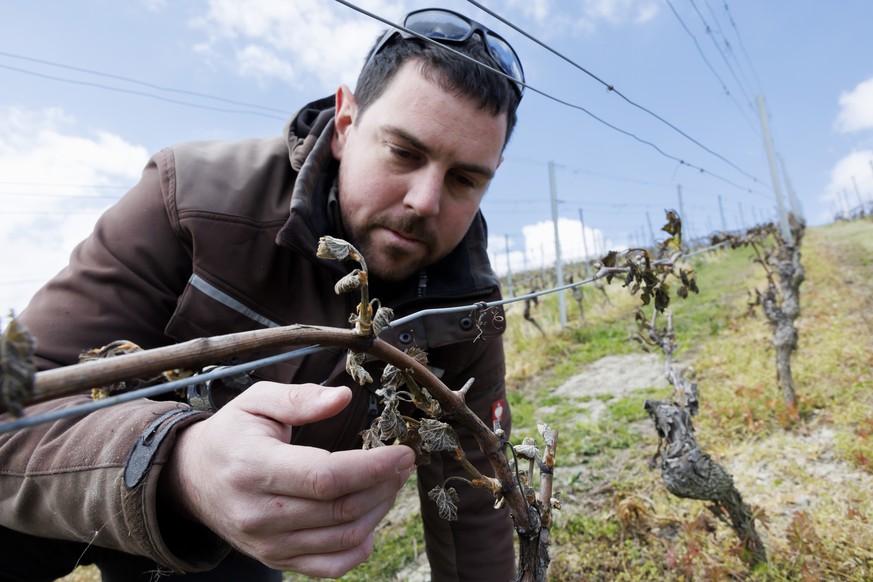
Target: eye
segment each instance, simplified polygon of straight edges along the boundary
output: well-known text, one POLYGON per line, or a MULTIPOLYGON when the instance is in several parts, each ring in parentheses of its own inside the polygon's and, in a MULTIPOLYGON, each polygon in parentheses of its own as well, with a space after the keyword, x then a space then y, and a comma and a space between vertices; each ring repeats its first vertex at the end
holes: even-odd
POLYGON ((463 173, 455 173, 454 178, 455 182, 460 186, 464 188, 470 189, 474 189, 478 187, 478 182, 474 179, 468 175, 463 173))
POLYGON ((407 149, 397 146, 389 145, 388 147, 390 152, 392 156, 401 160, 412 160, 416 159, 416 155, 411 151, 407 149))

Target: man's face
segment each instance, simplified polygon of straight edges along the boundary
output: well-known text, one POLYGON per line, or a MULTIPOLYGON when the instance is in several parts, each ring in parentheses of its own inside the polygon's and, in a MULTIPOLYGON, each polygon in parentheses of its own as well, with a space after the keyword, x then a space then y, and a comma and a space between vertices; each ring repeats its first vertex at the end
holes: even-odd
POLYGON ((409 61, 400 68, 382 95, 360 116, 349 88, 341 87, 337 95, 336 129, 332 144, 333 155, 340 161, 339 196, 343 224, 351 242, 362 252, 372 275, 387 280, 400 280, 445 256, 459 243, 469 228, 492 176, 501 162, 507 122, 505 113, 494 117, 488 110, 478 110, 476 101, 448 93, 419 74, 416 62, 409 61))

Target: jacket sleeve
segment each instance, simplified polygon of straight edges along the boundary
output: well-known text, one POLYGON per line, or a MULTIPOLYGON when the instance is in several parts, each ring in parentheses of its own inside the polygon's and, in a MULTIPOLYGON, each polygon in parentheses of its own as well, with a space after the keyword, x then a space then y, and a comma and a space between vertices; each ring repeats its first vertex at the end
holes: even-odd
MULTIPOLYGON (((181 522, 170 515, 159 515, 156 499, 158 477, 179 428, 206 417, 200 413, 187 413, 164 436, 152 459, 153 465, 137 487, 126 487, 123 473, 132 449, 155 420, 182 404, 144 400, 113 406, 80 418, 59 420, 0 436, 0 524, 12 530, 41 537, 83 542, 147 557, 175 571, 201 570, 214 566, 229 549, 205 529, 181 522)), ((36 294, 20 318, 37 340, 36 361, 39 370, 77 363, 79 353, 123 338, 148 349, 171 343, 163 332, 192 269, 190 253, 174 220, 173 199, 174 178, 171 152, 165 149, 148 163, 138 184, 100 218, 92 234, 74 250, 69 265, 36 294)), ((26 413, 31 415, 88 401, 88 394, 59 399, 30 407, 26 413)))

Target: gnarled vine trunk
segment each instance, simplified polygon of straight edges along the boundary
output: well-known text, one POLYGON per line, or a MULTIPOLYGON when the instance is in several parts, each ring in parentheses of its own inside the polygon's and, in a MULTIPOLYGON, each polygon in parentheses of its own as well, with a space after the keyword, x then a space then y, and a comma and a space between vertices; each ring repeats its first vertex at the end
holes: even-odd
POLYGON ((710 501, 708 508, 717 518, 727 521, 738 536, 744 549, 744 559, 751 567, 767 561, 766 549, 755 527, 753 514, 734 485, 732 476, 699 447, 695 439, 689 408, 665 401, 650 400, 645 402, 645 408, 655 423, 658 434, 666 443, 666 450, 661 453, 661 474, 667 490, 678 497, 710 501))
POLYGON ((791 219, 792 241, 785 241, 777 236, 778 253, 772 258, 778 279, 778 295, 775 282, 771 281, 766 292, 761 298, 763 310, 773 330, 773 341, 778 379, 786 405, 792 408, 796 407, 796 393, 791 365, 791 357, 798 344, 798 332, 794 324, 800 313, 800 286, 805 278, 805 272, 800 260, 801 256, 800 247, 805 228, 803 222, 795 220, 792 214, 791 219))

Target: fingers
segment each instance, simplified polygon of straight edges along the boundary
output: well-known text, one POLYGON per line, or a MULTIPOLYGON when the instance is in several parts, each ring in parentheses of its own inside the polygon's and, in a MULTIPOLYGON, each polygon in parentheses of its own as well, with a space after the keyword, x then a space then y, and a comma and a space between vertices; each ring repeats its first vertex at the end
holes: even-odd
POLYGON ((330 453, 321 449, 299 446, 291 447, 276 443, 263 450, 264 462, 272 469, 262 474, 269 481, 261 484, 263 490, 271 493, 320 500, 332 500, 359 491, 363 491, 387 481, 394 481, 396 489, 400 487, 414 469, 415 457, 411 448, 401 445, 395 445, 366 450, 341 451, 330 453))
MULTIPOLYGON (((368 512, 353 522, 321 528, 299 529, 280 535, 269 537, 269 544, 259 548, 261 557, 273 567, 290 570, 300 556, 334 555, 338 553, 352 551, 366 546, 376 527, 389 511, 394 503, 394 495, 375 506, 368 512)), ((366 559, 369 551, 362 558, 366 559)))
POLYGON ((334 500, 319 500, 287 497, 283 495, 271 496, 263 502, 270 510, 263 513, 260 523, 250 523, 251 528, 267 535, 271 535, 288 531, 290 523, 296 529, 306 530, 346 524, 355 522, 385 503, 392 504, 404 481, 398 479, 386 481, 368 489, 352 493, 334 500))
POLYGON ((290 385, 271 382, 258 382, 229 403, 226 407, 233 407, 247 413, 268 418, 289 426, 299 426, 332 417, 344 408, 351 399, 351 390, 346 386, 330 387, 313 384, 290 385))
POLYGON ((398 490, 416 467, 412 449, 398 445, 370 449, 334 452, 289 444, 292 428, 329 418, 343 409, 351 399, 351 390, 345 387, 332 388, 312 384, 294 385, 258 382, 221 409, 215 415, 180 432, 168 468, 170 493, 186 512, 243 551, 270 566, 316 576, 337 577, 367 559, 372 550, 373 531, 392 506, 398 490))
POLYGON ((375 535, 371 532, 362 544, 352 549, 329 553, 323 553, 312 555, 302 555, 283 560, 281 564, 270 564, 271 567, 291 571, 318 578, 338 578, 363 562, 372 554, 375 535))

